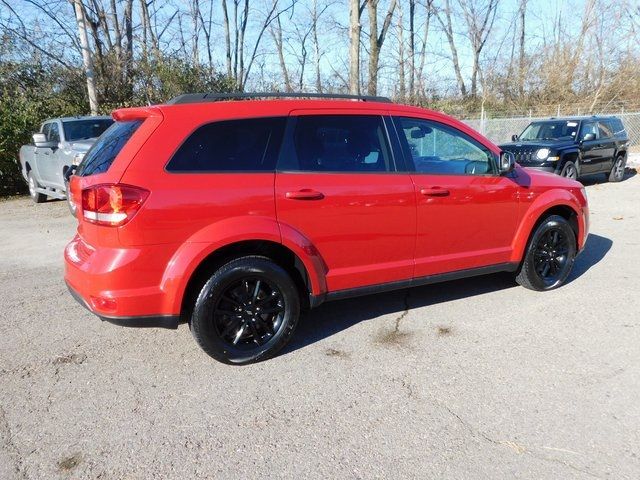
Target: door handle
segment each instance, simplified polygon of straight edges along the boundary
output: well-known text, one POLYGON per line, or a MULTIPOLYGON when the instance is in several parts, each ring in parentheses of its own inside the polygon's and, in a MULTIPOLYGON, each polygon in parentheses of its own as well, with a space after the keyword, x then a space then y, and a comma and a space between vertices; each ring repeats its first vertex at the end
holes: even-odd
POLYGON ((302 189, 298 191, 291 191, 284 194, 287 199, 302 200, 319 200, 324 198, 324 193, 310 189, 302 189))
POLYGON ((431 187, 427 188, 422 188, 420 189, 420 193, 425 196, 434 196, 438 197, 447 196, 450 194, 450 191, 446 189, 439 187, 431 187))

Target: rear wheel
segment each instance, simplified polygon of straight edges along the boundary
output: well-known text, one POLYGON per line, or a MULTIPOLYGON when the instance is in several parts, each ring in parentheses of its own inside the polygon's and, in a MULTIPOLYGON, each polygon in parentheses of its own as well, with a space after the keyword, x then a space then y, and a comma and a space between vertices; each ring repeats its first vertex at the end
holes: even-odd
POLYGON ((516 281, 525 288, 540 291, 550 290, 563 284, 571 271, 576 255, 576 241, 575 234, 568 221, 561 216, 553 215, 544 219, 536 229, 533 234, 526 249, 525 256, 520 269, 516 277, 516 281))
POLYGON ((217 360, 225 363, 238 365, 256 362, 273 356, 288 343, 296 327, 300 312, 299 293, 292 279, 284 269, 266 257, 248 256, 231 261, 214 273, 205 284, 197 298, 191 320, 191 330, 196 341, 205 352, 217 360))
POLYGON ((41 193, 36 190, 39 186, 34 176, 32 170, 28 174, 28 182, 29 192, 32 199, 35 203, 42 203, 47 200, 47 196, 41 193))
POLYGON ((619 182, 623 179, 625 170, 626 163, 626 159, 624 155, 620 155, 615 158, 614 164, 608 178, 610 182, 619 182))
POLYGON ((562 176, 567 178, 574 179, 574 180, 578 178, 578 170, 576 164, 570 161, 567 161, 564 166, 560 174, 562 176))

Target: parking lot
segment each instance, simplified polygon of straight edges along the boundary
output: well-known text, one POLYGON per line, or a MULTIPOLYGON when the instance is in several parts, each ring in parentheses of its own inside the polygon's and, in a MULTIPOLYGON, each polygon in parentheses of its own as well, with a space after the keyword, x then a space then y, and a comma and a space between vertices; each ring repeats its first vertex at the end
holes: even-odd
POLYGON ((231 367, 213 361, 196 346, 185 324, 176 331, 124 328, 101 322, 71 299, 63 282, 62 250, 76 228, 63 200, 35 206, 28 198, 0 201, 0 478, 306 478, 639 478, 640 455, 640 294, 637 289, 640 269, 640 176, 631 171, 620 184, 598 183, 603 177, 586 181, 591 210, 591 235, 566 287, 542 294, 516 286, 509 275, 482 277, 326 304, 306 315, 287 349, 274 359, 246 367, 231 367))

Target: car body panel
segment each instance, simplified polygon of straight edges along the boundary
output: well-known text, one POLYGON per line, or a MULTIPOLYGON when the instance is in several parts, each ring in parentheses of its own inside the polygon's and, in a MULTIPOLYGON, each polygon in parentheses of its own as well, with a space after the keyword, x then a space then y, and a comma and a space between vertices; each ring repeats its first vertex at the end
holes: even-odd
POLYGON ((72 176, 71 185, 73 199, 80 199, 82 190, 105 182, 139 186, 150 192, 140 211, 125 225, 118 227, 99 226, 82 220, 82 208, 78 208, 79 225, 77 235, 65 249, 65 278, 72 289, 99 315, 122 317, 180 315, 186 288, 199 265, 222 248, 248 241, 276 242, 291 251, 304 269, 310 295, 315 298, 364 289, 372 285, 399 284, 415 279, 457 272, 517 266, 534 225, 546 210, 557 205, 573 209, 578 217, 579 247, 583 248, 588 226, 588 209, 577 182, 516 167, 515 171, 506 175, 419 175, 406 170, 392 130, 390 141, 399 171, 381 173, 275 172, 173 173, 164 168, 183 141, 201 125, 220 120, 317 114, 347 114, 416 116, 444 123, 465 133, 499 156, 500 149, 470 127, 443 114, 413 107, 371 102, 300 100, 205 103, 159 106, 118 110, 112 114, 116 120, 143 118, 144 122, 122 149, 107 172, 83 177, 72 176), (454 193, 447 198, 427 198, 420 193, 422 186, 444 186, 454 193), (324 194, 321 199, 305 200, 287 198, 287 193, 311 188, 324 194), (114 302, 92 303, 93 298, 109 298, 114 302))

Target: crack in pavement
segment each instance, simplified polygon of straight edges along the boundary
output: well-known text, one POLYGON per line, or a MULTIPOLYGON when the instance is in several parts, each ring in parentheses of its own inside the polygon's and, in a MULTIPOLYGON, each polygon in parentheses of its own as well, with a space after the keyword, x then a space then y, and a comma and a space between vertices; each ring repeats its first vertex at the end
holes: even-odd
POLYGON ((482 439, 492 444, 504 447, 505 446, 510 447, 519 454, 527 454, 536 459, 558 464, 594 478, 604 478, 587 470, 578 467, 573 464, 563 460, 549 457, 542 455, 536 453, 523 446, 511 441, 500 441, 495 439, 478 429, 474 427, 453 410, 445 404, 434 398, 433 402, 442 409, 446 411, 452 416, 471 433, 474 437, 482 439))
POLYGON ((411 290, 407 289, 403 298, 403 301, 405 309, 396 319, 393 334, 399 334, 400 324, 403 319, 408 315, 410 307, 409 304, 410 291, 411 290))

